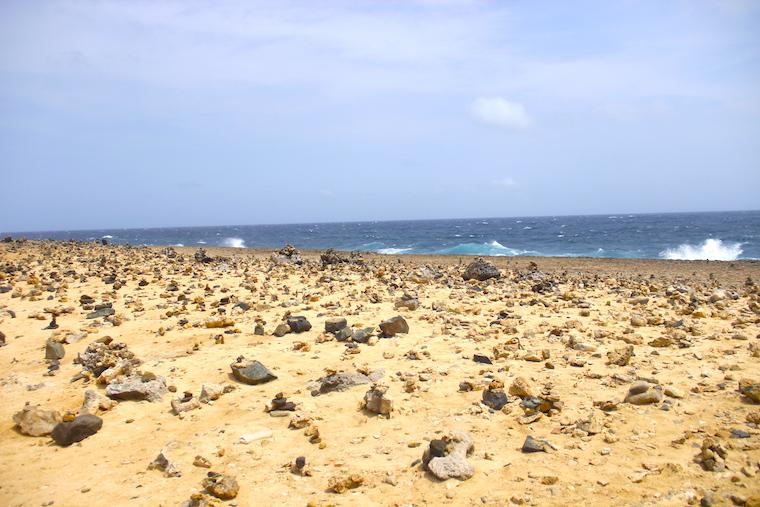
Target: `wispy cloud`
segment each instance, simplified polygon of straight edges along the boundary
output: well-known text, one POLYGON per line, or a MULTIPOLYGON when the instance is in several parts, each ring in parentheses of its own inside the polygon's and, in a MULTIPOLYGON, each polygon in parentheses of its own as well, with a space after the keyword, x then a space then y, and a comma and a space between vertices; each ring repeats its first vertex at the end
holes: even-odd
POLYGON ((479 98, 472 103, 470 110, 471 115, 477 120, 483 123, 503 127, 518 129, 523 129, 532 125, 533 121, 521 104, 509 101, 500 97, 491 97, 489 98, 479 98))
POLYGON ((502 188, 510 188, 516 186, 517 182, 511 177, 507 176, 493 180, 492 183, 494 186, 502 188))

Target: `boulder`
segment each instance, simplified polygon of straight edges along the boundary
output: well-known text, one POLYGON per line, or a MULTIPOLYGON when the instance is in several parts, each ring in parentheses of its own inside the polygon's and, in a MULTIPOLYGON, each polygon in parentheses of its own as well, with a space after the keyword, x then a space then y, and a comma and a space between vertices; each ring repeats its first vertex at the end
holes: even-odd
POLYGON ((140 401, 145 400, 152 402, 160 401, 167 390, 165 379, 163 377, 151 375, 132 375, 121 380, 110 383, 106 388, 106 395, 112 399, 140 401))
POLYGON ((50 434, 58 423, 62 423, 62 417, 58 411, 50 410, 44 410, 37 406, 33 406, 27 402, 22 410, 13 415, 13 420, 21 433, 30 436, 41 436, 50 434))
POLYGON ((103 422, 101 418, 91 414, 79 415, 70 422, 63 422, 56 425, 52 432, 51 436, 57 444, 64 447, 83 440, 95 434, 101 429, 103 422))
POLYGON ((379 326, 384 336, 388 337, 392 337, 399 333, 409 333, 409 328, 408 324, 404 318, 399 315, 386 320, 381 322, 379 326))
POLYGON ((467 281, 472 279, 480 281, 484 281, 493 278, 500 278, 501 275, 499 271, 496 267, 480 258, 470 263, 463 274, 463 279, 467 281))
POLYGON ((308 320, 303 316, 292 316, 287 318, 287 323, 289 327, 291 332, 296 333, 300 333, 308 331, 313 327, 308 320))
POLYGON ((250 361, 246 361, 241 355, 236 361, 230 365, 232 373, 235 379, 246 384, 255 385, 269 382, 278 378, 277 376, 267 369, 263 364, 256 360, 250 361))
POLYGON ((465 458, 473 452, 474 446, 472 439, 469 434, 461 431, 454 431, 440 439, 432 440, 428 448, 423 455, 422 462, 426 469, 439 480, 446 480, 452 478, 466 480, 474 476, 474 469, 465 458))

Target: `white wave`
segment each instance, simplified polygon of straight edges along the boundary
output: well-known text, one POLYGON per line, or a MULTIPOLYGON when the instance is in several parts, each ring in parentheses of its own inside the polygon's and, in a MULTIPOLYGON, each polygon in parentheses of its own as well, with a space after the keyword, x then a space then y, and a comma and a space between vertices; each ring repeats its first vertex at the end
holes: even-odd
POLYGON ((178 243, 173 246, 180 247, 184 247, 184 244, 180 243, 178 243))
POLYGON ((199 241, 198 239, 197 244, 207 244, 206 241, 200 240, 199 241))
POLYGON ((221 241, 221 245, 225 247, 238 248, 245 248, 245 242, 243 239, 235 237, 228 237, 221 241))
POLYGON ((724 242, 719 239, 709 238, 699 245, 682 244, 675 248, 671 249, 667 249, 660 253, 660 257, 672 260, 712 260, 729 261, 736 260, 742 253, 741 243, 736 243, 724 242))
POLYGON ((103 239, 111 239, 114 237, 111 235, 104 235, 100 237, 103 239))
POLYGON ((412 250, 412 248, 382 248, 377 250, 377 253, 382 254, 389 255, 400 254, 408 252, 412 250))

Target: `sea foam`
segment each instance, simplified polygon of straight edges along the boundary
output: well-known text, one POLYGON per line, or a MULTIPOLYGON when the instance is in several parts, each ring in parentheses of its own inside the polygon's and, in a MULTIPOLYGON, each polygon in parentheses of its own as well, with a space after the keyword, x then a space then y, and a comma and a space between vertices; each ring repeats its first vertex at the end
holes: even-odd
POLYGON ((235 237, 228 237, 221 241, 221 246, 235 248, 245 248, 245 242, 243 239, 235 237))
POLYGON ((479 255, 486 256, 514 256, 528 254, 529 252, 515 249, 507 247, 495 240, 485 243, 466 243, 457 245, 453 247, 446 248, 436 251, 437 254, 452 255, 471 255, 475 256, 479 255))
POLYGON ((742 252, 741 243, 736 243, 724 242, 719 239, 709 238, 699 245, 681 244, 676 248, 663 250, 660 254, 660 257, 672 260, 711 260, 730 261, 738 259, 742 252))
POLYGON ((413 249, 411 248, 394 248, 390 247, 388 248, 381 248, 376 251, 378 252, 376 253, 389 255, 406 253, 411 251, 413 249))

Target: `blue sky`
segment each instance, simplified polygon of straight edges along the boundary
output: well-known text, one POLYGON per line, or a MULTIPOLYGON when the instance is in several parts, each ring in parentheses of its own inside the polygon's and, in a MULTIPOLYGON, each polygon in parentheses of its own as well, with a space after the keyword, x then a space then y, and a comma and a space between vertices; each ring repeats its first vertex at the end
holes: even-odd
POLYGON ((600 213, 760 209, 760 3, 752 0, 547 2, 467 0, 365 1, 103 1, 35 2, 5 0, 0 9, 0 230, 15 231, 96 228, 600 213))

